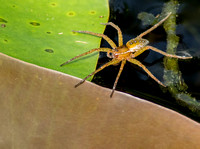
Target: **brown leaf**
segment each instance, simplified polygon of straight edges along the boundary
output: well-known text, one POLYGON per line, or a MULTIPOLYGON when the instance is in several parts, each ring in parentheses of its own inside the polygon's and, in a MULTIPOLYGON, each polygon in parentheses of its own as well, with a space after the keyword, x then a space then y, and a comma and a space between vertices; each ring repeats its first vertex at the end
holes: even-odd
POLYGON ((173 111, 130 95, 122 93, 116 91, 112 98, 109 97, 111 90, 99 86, 89 82, 86 82, 78 88, 73 87, 80 79, 58 72, 40 67, 14 59, 3 54, 0 54, 0 107, 0 149, 36 149, 76 149, 109 148, 120 149, 124 148, 139 149, 155 148, 164 149, 173 149, 180 148, 197 149, 200 145, 200 125, 186 117, 173 111))

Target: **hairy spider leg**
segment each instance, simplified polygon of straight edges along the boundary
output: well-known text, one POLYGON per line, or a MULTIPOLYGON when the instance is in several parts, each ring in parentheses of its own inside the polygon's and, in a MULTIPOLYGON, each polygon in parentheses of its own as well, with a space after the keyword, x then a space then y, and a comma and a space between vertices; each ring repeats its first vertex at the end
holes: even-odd
POLYGON ((86 79, 90 77, 100 71, 106 67, 108 67, 108 66, 116 64, 120 62, 122 60, 113 59, 107 63, 103 65, 95 71, 90 74, 83 79, 77 84, 74 86, 77 87, 83 83, 84 83, 86 79))
POLYGON ((154 47, 150 46, 145 46, 145 47, 139 50, 132 54, 131 53, 131 58, 134 58, 138 56, 144 52, 144 51, 149 50, 149 49, 153 51, 161 54, 165 56, 174 58, 183 59, 190 59, 193 57, 187 57, 175 55, 169 54, 158 49, 154 47))
POLYGON ((157 23, 153 26, 144 32, 142 33, 138 36, 137 37, 141 38, 152 31, 153 30, 163 23, 171 14, 171 13, 172 12, 168 13, 168 15, 163 19, 159 22, 157 23))
POLYGON ((124 67, 124 66, 126 62, 125 58, 124 60, 122 60, 121 64, 120 69, 117 76, 115 81, 113 87, 110 97, 111 98, 112 97, 115 90, 117 84, 120 76, 124 67))
POLYGON ((161 82, 149 71, 142 63, 135 59, 127 59, 128 61, 132 63, 141 67, 148 75, 158 83, 163 86, 166 87, 162 82, 161 82))
POLYGON ((166 56, 169 57, 181 59, 190 59, 193 57, 187 57, 175 55, 169 54, 158 49, 154 47, 150 46, 147 46, 143 48, 143 53, 144 51, 149 49, 161 54, 166 56))
POLYGON ((91 32, 89 31, 74 31, 73 29, 73 32, 83 33, 92 35, 96 36, 101 37, 108 42, 113 49, 117 48, 116 44, 107 36, 103 34, 91 32))
POLYGON ((92 53, 96 51, 107 52, 113 50, 109 48, 96 48, 91 50, 86 52, 74 57, 66 62, 60 65, 61 66, 62 66, 78 58, 88 54, 92 53))
POLYGON ((123 45, 123 38, 121 30, 118 26, 111 22, 107 22, 109 23, 100 23, 103 25, 110 25, 117 30, 118 34, 118 41, 119 47, 123 45))

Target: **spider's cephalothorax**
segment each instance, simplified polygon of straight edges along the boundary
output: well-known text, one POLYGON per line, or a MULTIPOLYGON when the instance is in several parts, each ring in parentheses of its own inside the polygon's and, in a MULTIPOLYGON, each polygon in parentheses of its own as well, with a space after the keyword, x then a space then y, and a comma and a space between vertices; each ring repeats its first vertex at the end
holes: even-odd
POLYGON ((132 53, 130 53, 128 48, 124 45, 121 46, 116 48, 111 51, 109 51, 107 52, 107 56, 110 58, 118 59, 122 59, 130 55, 132 53))
POLYGON ((101 37, 107 41, 113 49, 107 48, 97 48, 81 54, 69 60, 61 65, 62 66, 70 62, 75 59, 80 57, 91 53, 96 51, 107 52, 107 56, 113 59, 107 63, 103 65, 95 71, 90 74, 81 81, 76 85, 74 86, 76 87, 82 84, 86 79, 95 74, 103 69, 108 66, 117 64, 121 62, 120 70, 119 71, 113 86, 113 88, 110 96, 111 98, 113 94, 117 84, 119 78, 126 62, 127 61, 128 61, 140 67, 153 79, 158 83, 163 86, 165 87, 165 85, 156 78, 141 62, 134 58, 138 56, 145 51, 150 49, 163 55, 174 58, 187 59, 191 58, 193 57, 188 57, 173 55, 169 54, 151 46, 148 46, 149 41, 145 39, 141 38, 156 28, 161 24, 169 17, 171 13, 169 13, 166 17, 156 24, 146 31, 142 33, 138 36, 136 38, 129 40, 124 46, 123 41, 122 32, 118 26, 111 22, 106 23, 103 25, 110 25, 115 28, 118 32, 118 40, 119 44, 117 47, 116 45, 110 38, 103 34, 95 33, 87 31, 72 31, 74 32, 90 34, 96 36, 101 37))

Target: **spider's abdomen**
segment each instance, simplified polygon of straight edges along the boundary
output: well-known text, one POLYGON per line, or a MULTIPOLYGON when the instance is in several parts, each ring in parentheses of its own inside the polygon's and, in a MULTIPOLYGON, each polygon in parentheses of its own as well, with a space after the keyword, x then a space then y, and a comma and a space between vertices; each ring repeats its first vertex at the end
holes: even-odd
POLYGON ((126 44, 126 45, 130 52, 135 52, 139 50, 148 44, 150 42, 148 40, 141 38, 136 38, 129 40, 126 44))

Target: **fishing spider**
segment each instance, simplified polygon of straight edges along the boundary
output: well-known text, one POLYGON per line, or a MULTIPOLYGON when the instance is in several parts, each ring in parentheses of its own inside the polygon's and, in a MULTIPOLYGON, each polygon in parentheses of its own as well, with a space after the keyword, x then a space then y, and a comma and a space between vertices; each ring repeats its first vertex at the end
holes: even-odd
POLYGON ((108 37, 106 35, 92 32, 88 31, 72 31, 74 32, 90 34, 96 36, 101 37, 109 43, 112 48, 113 49, 107 48, 96 48, 89 51, 81 54, 73 58, 62 64, 60 65, 62 66, 72 61, 73 60, 96 51, 107 52, 107 57, 112 58, 112 60, 107 63, 103 65, 95 71, 90 74, 83 79, 79 83, 74 86, 77 87, 82 84, 85 80, 103 69, 108 66, 117 64, 121 62, 121 65, 118 74, 114 83, 112 91, 110 95, 111 98, 114 92, 119 78, 126 62, 127 61, 139 66, 140 67, 153 79, 162 86, 167 87, 155 77, 141 62, 135 59, 135 57, 139 56, 141 54, 145 51, 149 49, 150 49, 163 55, 169 57, 173 58, 188 59, 193 57, 188 57, 173 55, 169 54, 158 49, 154 47, 148 45, 149 41, 145 39, 141 38, 145 35, 149 33, 160 25, 169 17, 171 13, 169 13, 166 17, 156 24, 149 29, 142 33, 138 36, 136 38, 129 40, 124 46, 123 41, 122 32, 118 26, 111 22, 105 23, 106 24, 101 23, 104 25, 109 25, 116 29, 118 32, 118 38, 119 46, 117 47, 115 43, 108 37))

